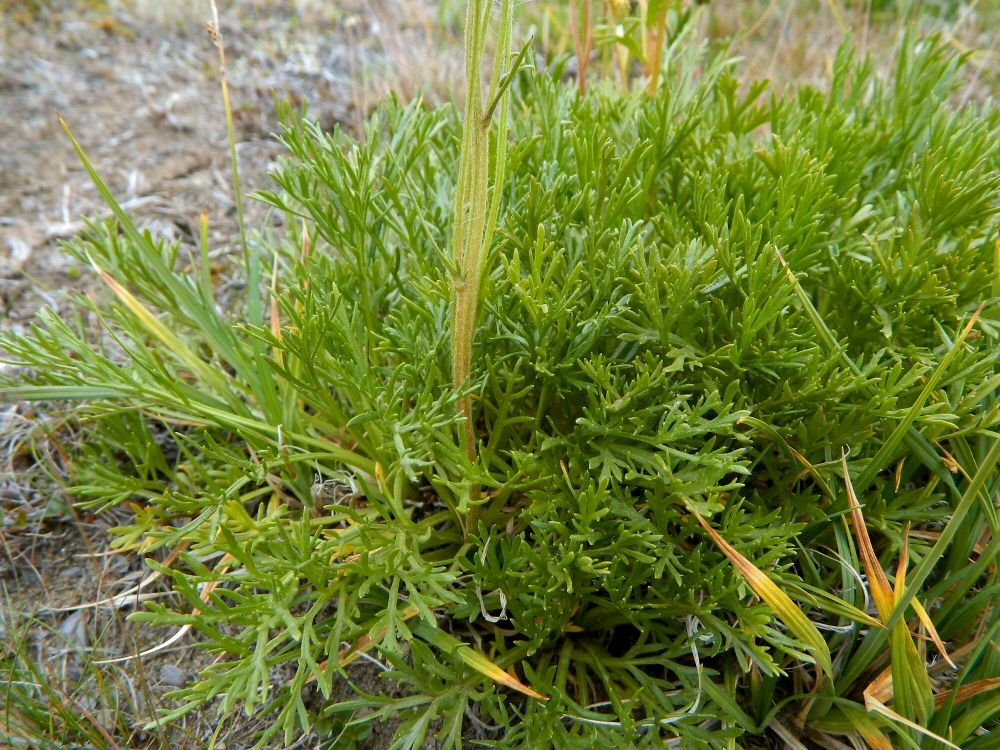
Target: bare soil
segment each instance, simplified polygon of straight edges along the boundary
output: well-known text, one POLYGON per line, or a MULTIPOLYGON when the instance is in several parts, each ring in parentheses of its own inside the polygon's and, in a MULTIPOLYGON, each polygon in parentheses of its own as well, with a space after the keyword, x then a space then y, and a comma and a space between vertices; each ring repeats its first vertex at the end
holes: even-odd
MULTIPOLYGON (((2 0, 3 30, 0 36, 0 110, 5 126, 0 161, 0 316, 17 330, 28 322, 38 304, 52 300, 46 293, 71 286, 80 272, 58 250, 58 242, 82 230, 81 216, 99 216, 106 210, 73 151, 59 121, 60 115, 120 200, 145 225, 162 234, 192 237, 203 209, 210 215, 215 247, 231 238, 235 215, 216 52, 201 22, 210 16, 207 3, 191 3, 204 11, 142 12, 133 8, 56 0, 29 12, 2 0)), ((409 78, 418 83, 420 60, 432 45, 433 7, 413 0, 275 3, 243 0, 221 3, 229 81, 238 132, 241 179, 248 192, 267 185, 267 171, 280 148, 271 136, 277 129, 274 100, 308 101, 311 115, 327 127, 337 124, 356 130, 384 92, 409 78)))

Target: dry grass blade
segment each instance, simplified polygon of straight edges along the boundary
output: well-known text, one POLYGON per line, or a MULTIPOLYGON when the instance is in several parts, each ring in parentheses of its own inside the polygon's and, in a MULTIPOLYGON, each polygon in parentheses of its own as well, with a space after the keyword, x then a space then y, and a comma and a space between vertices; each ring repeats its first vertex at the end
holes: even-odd
POLYGON ((910 720, 889 708, 866 690, 864 694, 865 706, 869 712, 876 713, 888 719, 893 723, 901 725, 940 742, 949 747, 961 750, 961 748, 918 723, 910 720))
POLYGON ((806 746, 799 740, 795 733, 785 726, 777 719, 773 719, 768 726, 783 742, 789 750, 806 750, 806 746))
MULTIPOLYGON (((65 607, 44 607, 39 609, 38 613, 53 614, 77 611, 83 609, 94 609, 102 607, 109 607, 113 609, 119 609, 128 605, 172 595, 168 592, 154 593, 144 593, 143 590, 162 576, 162 572, 158 570, 148 575, 144 575, 140 583, 119 594, 83 604, 65 607)), ((188 548, 189 543, 185 541, 176 546, 162 563, 164 567, 169 567, 184 550, 188 548)), ((126 547, 95 554, 96 557, 120 555, 124 552, 135 551, 137 547, 126 547)))
MULTIPOLYGON (((148 657, 165 650, 178 641, 193 628, 191 624, 184 624, 170 638, 148 649, 138 653, 106 660, 94 661, 95 665, 115 664, 148 657)), ((219 585, 220 581, 210 581, 203 586, 200 595, 202 602, 207 603, 211 594, 219 585)), ((220 562, 218 572, 222 574, 228 571, 229 563, 235 558, 227 554, 220 562)), ((193 609, 191 615, 196 616, 202 612, 198 609, 193 609)))
MULTIPOLYGON (((921 622, 944 660, 953 668, 958 668, 948 654, 945 646, 932 620, 923 605, 914 597, 911 604, 921 622)), ((905 581, 908 556, 909 523, 903 537, 903 548, 898 566, 895 587, 895 597, 901 597, 905 589, 905 581)))
POLYGON ((895 596, 887 576, 880 563, 876 554, 866 527, 860 504, 854 490, 847 467, 846 453, 842 453, 842 465, 849 504, 851 519, 863 565, 880 618, 884 622, 889 618, 895 603, 895 596))
MULTIPOLYGON (((1000 677, 996 677, 977 681, 968 685, 961 686, 954 694, 954 705, 971 699, 988 692, 1000 688, 1000 677)), ((935 697, 935 706, 940 707, 944 705, 952 695, 952 691, 939 693, 935 697)))
POLYGON ((773 609, 780 620, 791 630, 793 634, 807 646, 816 663, 828 677, 833 678, 833 670, 830 654, 826 643, 815 626, 792 600, 764 573, 723 539, 688 502, 688 508, 717 545, 761 598, 773 609))
POLYGON ((438 648, 457 657, 468 666, 491 680, 537 700, 547 701, 548 698, 529 687, 468 645, 423 621, 414 629, 414 633, 438 648))
POLYGON ((806 732, 807 737, 825 750, 854 750, 853 746, 844 743, 827 733, 807 729, 806 732))

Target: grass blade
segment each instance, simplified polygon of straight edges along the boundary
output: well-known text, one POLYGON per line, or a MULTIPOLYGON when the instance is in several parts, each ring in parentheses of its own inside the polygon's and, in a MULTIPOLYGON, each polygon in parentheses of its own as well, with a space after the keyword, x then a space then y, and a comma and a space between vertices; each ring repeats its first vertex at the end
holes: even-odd
POLYGON ((548 701, 547 697, 537 692, 514 677, 481 654, 452 636, 424 622, 422 622, 412 631, 417 635, 441 650, 458 657, 468 666, 489 679, 530 697, 543 701, 548 701))
POLYGON ((687 504, 688 508, 717 545, 729 559, 754 590, 774 611, 778 617, 809 650, 818 665, 829 678, 833 680, 833 671, 830 653, 826 643, 815 626, 792 600, 770 578, 724 540, 691 505, 687 504))

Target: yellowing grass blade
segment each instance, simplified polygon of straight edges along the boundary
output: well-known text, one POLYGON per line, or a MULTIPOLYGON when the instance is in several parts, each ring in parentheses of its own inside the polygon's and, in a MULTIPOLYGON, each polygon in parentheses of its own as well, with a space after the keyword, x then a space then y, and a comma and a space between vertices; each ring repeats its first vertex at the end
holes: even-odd
POLYGON ((895 603, 895 598, 893 590, 874 550, 848 470, 846 460, 846 454, 842 452, 842 465, 852 522, 858 546, 874 600, 881 620, 885 622, 892 611, 895 603))
POLYGON ((151 312, 130 292, 114 278, 91 259, 91 264, 106 284, 144 327, 168 350, 172 352, 185 366, 208 382, 213 383, 222 392, 228 391, 225 374, 220 368, 214 368, 199 357, 172 331, 151 312))
POLYGON ((926 728, 915 722, 909 720, 894 711, 875 698, 868 694, 866 689, 864 696, 866 709, 870 712, 878 713, 893 722, 907 727, 926 736, 936 740, 956 750, 961 750, 961 748, 926 728))
MULTIPOLYGON (((958 668, 948 654, 944 644, 926 610, 915 596, 910 603, 944 660, 953 668, 958 668)), ((908 549, 909 527, 908 523, 904 539, 904 544, 899 563, 895 584, 894 598, 897 602, 905 590, 905 577, 908 560, 908 549)))
MULTIPOLYGON (((905 716, 895 712, 888 712, 906 727, 920 726, 909 717, 927 720, 933 710, 932 691, 925 664, 904 621, 900 620, 891 628, 889 636, 892 668, 892 691, 896 706, 905 716)), ((899 598, 905 591, 906 549, 898 567, 897 590, 893 590, 874 550, 847 467, 846 454, 842 453, 842 464, 852 521, 859 550, 879 616, 883 623, 888 622, 899 598)), ((888 710, 875 694, 865 690, 866 707, 871 711, 876 710, 885 715, 888 710)))
POLYGON ((865 689, 863 694, 883 703, 887 703, 893 699, 893 692, 892 668, 887 666, 865 689))
MULTIPOLYGON (((270 287, 271 294, 270 311, 271 316, 270 321, 270 327, 272 335, 276 341, 280 342, 282 338, 281 327, 280 313, 277 294, 278 288, 278 273, 279 269, 278 264, 279 255, 276 253, 273 260, 272 275, 270 287)), ((284 362, 283 350, 279 345, 272 348, 272 355, 280 367, 284 362)))
POLYGON ((687 504, 688 508, 717 545, 751 586, 760 598, 769 605, 778 617, 801 642, 806 645, 816 662, 832 681, 833 675, 831 657, 826 643, 817 629, 796 604, 765 574, 724 540, 700 515, 691 505, 687 504))
POLYGON ((548 701, 547 697, 537 692, 505 671, 499 666, 466 644, 441 630, 425 622, 421 622, 412 632, 441 650, 457 656, 467 665, 486 677, 521 693, 543 701, 548 701))
POLYGON ((888 739, 881 731, 875 730, 870 732, 860 732, 862 737, 867 745, 873 750, 897 750, 888 739))
MULTIPOLYGON (((341 650, 338 654, 338 661, 341 667, 345 666, 357 658, 358 654, 365 651, 384 636, 388 626, 379 630, 377 637, 373 639, 370 634, 365 634, 360 637, 357 642, 352 645, 341 650)), ((413 606, 409 606, 400 614, 400 619, 405 621, 419 615, 419 610, 413 606)), ((325 668, 327 662, 323 662, 319 668, 325 668)))
POLYGON ((844 715, 871 750, 897 750, 873 718, 858 709, 845 711, 844 715))
MULTIPOLYGON (((954 703, 957 704, 975 697, 987 692, 1000 688, 1000 677, 980 680, 970 684, 961 686, 955 695, 954 703)), ((951 691, 946 691, 935 696, 935 708, 941 708, 951 695, 951 691)))
MULTIPOLYGON (((374 640, 368 632, 361 636, 355 643, 340 650, 337 659, 339 666, 343 667, 354 661, 360 653, 365 652, 385 634, 387 627, 381 629, 374 640)), ((419 611, 414 606, 409 606, 400 614, 400 619, 405 621, 418 615, 419 611)), ((326 670, 329 664, 328 658, 316 666, 319 671, 326 670)), ((306 684, 316 681, 317 678, 315 672, 306 680, 306 684)))
POLYGON ((465 644, 457 652, 458 656, 469 666, 489 678, 497 682, 524 694, 543 701, 547 700, 547 698, 518 680, 481 654, 465 644))

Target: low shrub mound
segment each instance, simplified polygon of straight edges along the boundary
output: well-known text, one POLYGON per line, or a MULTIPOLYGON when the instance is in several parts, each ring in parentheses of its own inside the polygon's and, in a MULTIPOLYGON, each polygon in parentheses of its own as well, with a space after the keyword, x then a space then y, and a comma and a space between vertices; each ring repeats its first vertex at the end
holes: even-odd
POLYGON ((485 261, 470 376, 454 388, 452 343, 456 264, 451 248, 463 128, 457 109, 385 103, 359 142, 286 109, 276 189, 258 196, 284 217, 284 230, 250 236, 243 299, 220 306, 208 248, 163 241, 138 230, 93 173, 116 213, 66 249, 104 277, 107 300, 77 299, 78 320, 42 314, 30 337, 0 335, 0 346, 21 369, 4 384, 3 399, 65 401, 81 436, 70 457, 72 493, 88 508, 130 504, 135 520, 115 530, 117 546, 148 555, 179 595, 169 604, 150 602, 136 619, 195 630, 219 659, 182 691, 168 721, 216 698, 222 715, 235 709, 273 712, 272 734, 318 729, 350 748, 373 721, 397 720, 396 747, 512 747, 761 747, 765 731, 843 748, 841 742, 985 750, 997 744, 987 730, 1000 714, 998 630, 1000 307, 1000 113, 993 104, 949 105, 961 61, 936 40, 905 41, 892 79, 881 79, 845 45, 837 58, 829 91, 771 92, 681 34, 667 51, 660 86, 651 94, 593 81, 584 97, 555 71, 512 73, 509 127, 505 158, 495 233, 485 261), (361 655, 384 667, 385 692, 334 700, 361 655), (474 446, 469 451, 462 401, 468 396, 474 446), (157 548, 178 553, 169 566, 153 559, 157 548))

